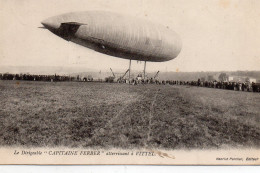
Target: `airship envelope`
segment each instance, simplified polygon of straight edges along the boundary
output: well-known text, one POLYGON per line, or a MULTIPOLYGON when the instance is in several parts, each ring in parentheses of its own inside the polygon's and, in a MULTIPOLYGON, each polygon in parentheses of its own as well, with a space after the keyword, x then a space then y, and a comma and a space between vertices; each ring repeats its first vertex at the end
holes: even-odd
POLYGON ((51 17, 41 22, 46 28, 58 36, 64 39, 105 54, 121 58, 143 61, 148 61, 159 62, 171 60, 178 56, 181 50, 181 40, 177 33, 166 27, 159 24, 155 24, 149 21, 115 13, 98 11, 90 11, 86 12, 80 12, 68 13, 57 16, 51 17))

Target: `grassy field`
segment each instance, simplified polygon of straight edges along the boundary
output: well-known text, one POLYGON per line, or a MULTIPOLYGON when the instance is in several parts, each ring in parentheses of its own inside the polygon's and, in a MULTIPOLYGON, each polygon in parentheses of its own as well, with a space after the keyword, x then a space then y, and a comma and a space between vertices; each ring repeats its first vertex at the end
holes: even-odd
POLYGON ((98 83, 64 82, 57 83, 53 82, 0 81, 0 146, 51 147, 63 146, 70 147, 98 147, 107 148, 111 147, 130 148, 151 147, 167 149, 189 149, 239 147, 247 147, 260 148, 260 94, 253 93, 183 86, 157 85, 146 85, 130 86, 126 84, 116 84, 98 83))

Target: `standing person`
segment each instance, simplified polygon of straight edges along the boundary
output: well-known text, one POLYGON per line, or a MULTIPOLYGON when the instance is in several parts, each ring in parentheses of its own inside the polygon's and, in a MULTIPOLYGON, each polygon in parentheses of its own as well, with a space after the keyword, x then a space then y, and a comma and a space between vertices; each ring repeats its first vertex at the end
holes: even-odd
POLYGON ((253 92, 256 92, 257 88, 257 87, 253 81, 252 84, 252 88, 253 92))
POLYGON ((197 84, 199 87, 201 82, 199 78, 197 84))
POLYGON ((245 88, 245 83, 243 82, 241 88, 243 92, 245 88))

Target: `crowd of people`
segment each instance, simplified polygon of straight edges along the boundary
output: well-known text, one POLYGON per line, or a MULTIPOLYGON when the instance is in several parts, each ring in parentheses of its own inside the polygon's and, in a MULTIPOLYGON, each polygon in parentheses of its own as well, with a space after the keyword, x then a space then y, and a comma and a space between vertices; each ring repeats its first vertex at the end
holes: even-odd
POLYGON ((56 75, 39 75, 23 74, 13 74, 7 73, 1 74, 0 72, 0 80, 18 80, 35 81, 74 81, 78 78, 75 77, 63 75, 64 76, 56 75))
MULTIPOLYGON (((152 83, 162 85, 167 85, 165 84, 172 85, 182 85, 191 86, 204 87, 220 89, 232 90, 239 91, 258 92, 260 92, 260 85, 259 83, 249 82, 237 82, 219 81, 215 81, 217 80, 211 81, 202 81, 199 79, 196 81, 187 81, 167 80, 157 80, 152 78, 144 80, 145 79, 133 79, 129 82, 134 85, 141 84, 150 84, 152 83)), ((127 80, 123 82, 129 83, 127 80)))
MULTIPOLYGON (((130 82, 126 79, 121 79, 116 81, 110 80, 112 81, 108 81, 104 80, 104 82, 111 82, 126 83, 130 83, 134 85, 141 84, 148 84, 169 85, 184 85, 189 86, 206 87, 210 88, 223 89, 239 91, 258 92, 260 92, 260 85, 259 83, 249 82, 237 82, 219 81, 213 80, 215 81, 203 81, 199 79, 196 81, 188 81, 166 80, 160 80, 152 78, 143 79, 141 78, 137 78, 135 79, 131 79, 130 82)), ((80 78, 79 76, 75 77, 76 76, 56 75, 42 75, 20 74, 13 74, 7 73, 1 74, 0 72, 0 80, 16 80, 37 81, 93 81, 93 77, 80 78)), ((101 81, 103 80, 98 80, 101 81)))
POLYGON ((223 89, 239 91, 247 91, 256 92, 260 92, 260 84, 257 84, 253 82, 232 82, 224 81, 226 82, 220 81, 200 81, 200 79, 197 80, 199 81, 167 81, 164 83, 168 83, 172 85, 186 85, 202 87, 215 88, 219 89, 223 89))

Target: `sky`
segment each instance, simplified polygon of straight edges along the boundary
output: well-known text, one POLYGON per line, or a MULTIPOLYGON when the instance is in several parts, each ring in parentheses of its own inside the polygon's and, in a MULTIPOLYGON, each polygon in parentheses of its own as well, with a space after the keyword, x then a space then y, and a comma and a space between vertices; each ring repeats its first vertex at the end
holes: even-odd
MULTIPOLYGON (((147 62, 147 71, 179 71, 183 72, 202 71, 225 71, 248 70, 260 70, 260 1, 256 0, 145 0, 36 0, 0 0, 0 68, 3 66, 59 66, 90 69, 108 71, 110 67, 115 70, 125 70, 128 68, 129 60, 117 58, 99 53, 71 42, 68 42, 58 37, 47 30, 41 29, 41 21, 49 17, 69 12, 98 10, 115 12, 129 15, 144 19, 167 26, 179 34, 182 40, 182 50, 178 57, 170 61, 164 62, 147 62)), ((142 70, 144 63, 132 62, 132 69, 137 70, 142 70)))

